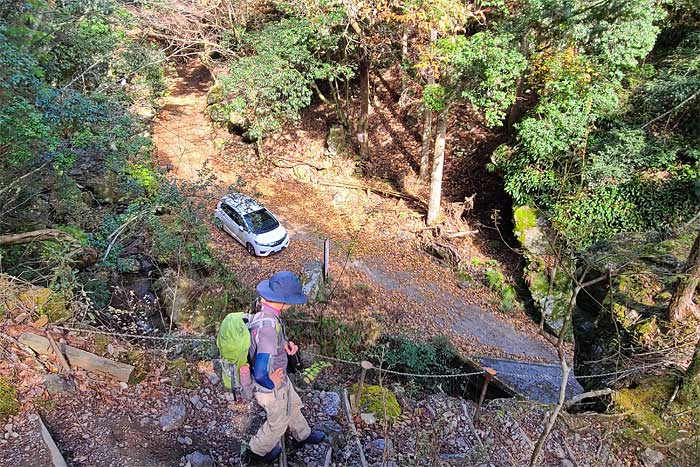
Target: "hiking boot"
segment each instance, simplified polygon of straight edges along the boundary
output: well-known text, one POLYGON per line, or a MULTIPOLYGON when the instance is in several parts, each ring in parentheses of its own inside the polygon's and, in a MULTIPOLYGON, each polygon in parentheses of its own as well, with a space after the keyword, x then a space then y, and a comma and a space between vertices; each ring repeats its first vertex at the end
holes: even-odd
POLYGON ((322 443, 326 439, 326 435, 324 432, 317 430, 313 430, 305 440, 301 441, 301 444, 312 444, 316 445, 322 443))
POLYGON ((270 451, 266 454, 261 456, 250 450, 247 453, 247 458, 249 462, 273 463, 279 456, 282 452, 282 447, 278 444, 270 451))

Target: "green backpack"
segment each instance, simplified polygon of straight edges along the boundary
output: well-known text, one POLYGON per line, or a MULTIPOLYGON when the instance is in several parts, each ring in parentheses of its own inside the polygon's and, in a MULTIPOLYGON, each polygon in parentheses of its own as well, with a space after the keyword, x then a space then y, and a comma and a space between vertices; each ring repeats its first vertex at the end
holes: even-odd
POLYGON ((228 314, 221 323, 216 342, 221 356, 222 366, 222 381, 227 390, 234 390, 240 387, 240 368, 244 365, 248 365, 248 354, 251 343, 250 333, 248 325, 250 315, 242 312, 237 312, 228 314))

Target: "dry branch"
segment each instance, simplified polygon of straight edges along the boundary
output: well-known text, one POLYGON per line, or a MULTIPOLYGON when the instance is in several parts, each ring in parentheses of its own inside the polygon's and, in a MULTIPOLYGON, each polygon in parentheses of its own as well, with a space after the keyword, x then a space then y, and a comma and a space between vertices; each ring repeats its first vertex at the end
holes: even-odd
POLYGON ((369 186, 357 184, 344 183, 336 182, 319 182, 320 185, 367 191, 370 191, 388 196, 396 197, 402 199, 417 201, 426 204, 417 197, 392 190, 388 190, 376 188, 369 186))
POLYGON ((73 243, 79 243, 74 237, 62 231, 55 229, 42 229, 16 234, 0 235, 0 246, 5 246, 44 241, 67 241, 73 243))

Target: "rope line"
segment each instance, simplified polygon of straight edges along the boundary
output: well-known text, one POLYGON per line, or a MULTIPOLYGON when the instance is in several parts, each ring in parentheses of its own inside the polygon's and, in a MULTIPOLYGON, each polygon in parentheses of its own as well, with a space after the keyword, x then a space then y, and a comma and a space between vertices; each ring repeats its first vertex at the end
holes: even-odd
MULTIPOLYGON (((104 331, 85 328, 80 328, 52 325, 53 328, 71 332, 105 335, 135 339, 192 342, 214 342, 214 338, 183 337, 177 336, 151 336, 104 331)), ((459 378, 475 376, 485 374, 484 370, 465 373, 445 374, 425 374, 404 372, 382 368, 370 362, 372 366, 369 370, 400 376, 418 378, 459 378)), ((662 366, 665 362, 659 362, 653 364, 621 370, 589 375, 574 376, 575 379, 589 379, 613 376, 628 375, 638 371, 662 366)), ((528 374, 498 371, 496 376, 510 376, 524 378, 532 378, 552 380, 560 380, 561 376, 556 375, 528 374)), ((361 362, 327 356, 309 351, 304 352, 323 360, 361 367, 361 362)))

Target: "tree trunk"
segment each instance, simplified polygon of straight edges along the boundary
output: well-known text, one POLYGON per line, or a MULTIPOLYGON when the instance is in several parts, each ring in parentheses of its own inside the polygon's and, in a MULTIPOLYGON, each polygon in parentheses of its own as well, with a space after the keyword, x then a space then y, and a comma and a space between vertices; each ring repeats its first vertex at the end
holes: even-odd
POLYGON ((421 153, 419 179, 422 182, 427 181, 430 167, 430 155, 432 130, 433 112, 427 105, 424 111, 421 153))
POLYGON ((359 69, 360 91, 360 114, 356 132, 360 150, 360 155, 363 161, 369 157, 369 146, 367 130, 368 124, 369 94, 369 56, 366 50, 360 49, 359 69))
POLYGON ((427 221, 427 225, 434 225, 440 217, 441 213, 440 204, 445 150, 447 121, 449 114, 449 108, 446 108, 438 114, 437 123, 437 131, 435 139, 435 145, 431 178, 429 202, 427 221))
POLYGON ((682 322, 691 314, 697 314, 697 308, 693 302, 695 292, 700 282, 700 233, 699 231, 683 269, 681 277, 678 281, 676 290, 672 298, 669 308, 669 317, 674 322, 682 322))
MULTIPOLYGON (((404 23, 402 30, 401 44, 402 46, 401 59, 401 63, 402 67, 408 60, 408 28, 404 23)), ((401 95, 402 97, 406 89, 407 83, 407 79, 406 72, 402 70, 402 80, 401 95)))
MULTIPOLYGON (((430 154, 432 131, 433 111, 426 104, 424 111, 420 166, 419 176, 419 180, 423 182, 427 181, 430 168, 430 154)), ((435 80, 433 70, 429 68, 426 80, 426 85, 434 84, 435 80)), ((431 44, 435 42, 437 38, 437 31, 433 28, 431 31, 431 44)))
MULTIPOLYGON (((516 98, 509 111, 506 125, 507 131, 512 131, 515 123, 521 118, 522 108, 520 102, 524 93, 525 81, 525 70, 524 69, 516 81, 516 98)), ((528 55, 528 46, 527 31, 520 41, 520 51, 526 58, 528 55)))
POLYGON ((684 376, 683 387, 685 390, 689 389, 693 386, 700 387, 700 340, 698 340, 695 349, 690 365, 688 367, 684 376))

